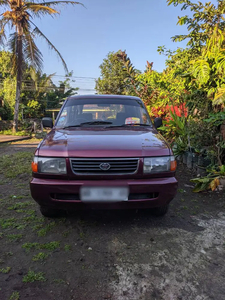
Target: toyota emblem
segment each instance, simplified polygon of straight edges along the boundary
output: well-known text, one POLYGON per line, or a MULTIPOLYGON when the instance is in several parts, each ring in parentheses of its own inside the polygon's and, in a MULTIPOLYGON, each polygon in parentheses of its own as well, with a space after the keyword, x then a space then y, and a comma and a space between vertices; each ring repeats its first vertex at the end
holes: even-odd
POLYGON ((109 170, 111 166, 110 165, 109 163, 101 163, 99 166, 100 169, 104 171, 105 171, 109 170))

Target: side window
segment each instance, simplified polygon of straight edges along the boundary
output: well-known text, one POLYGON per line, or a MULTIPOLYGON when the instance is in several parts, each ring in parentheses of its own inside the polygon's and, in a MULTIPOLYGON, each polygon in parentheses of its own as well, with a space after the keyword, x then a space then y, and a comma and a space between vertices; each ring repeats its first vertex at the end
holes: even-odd
POLYGON ((57 126, 65 126, 68 118, 68 109, 66 106, 63 110, 57 123, 57 126))

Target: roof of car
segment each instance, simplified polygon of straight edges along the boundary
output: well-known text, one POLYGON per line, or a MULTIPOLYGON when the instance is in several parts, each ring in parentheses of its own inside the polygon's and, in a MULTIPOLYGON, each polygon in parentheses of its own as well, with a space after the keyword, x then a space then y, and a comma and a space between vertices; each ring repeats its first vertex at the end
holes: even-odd
POLYGON ((127 99, 128 100, 132 100, 130 99, 136 100, 140 100, 140 98, 139 97, 123 95, 109 95, 96 94, 92 95, 79 95, 71 96, 67 99, 69 100, 70 99, 100 99, 98 98, 107 99, 121 99, 121 98, 125 100, 127 99))

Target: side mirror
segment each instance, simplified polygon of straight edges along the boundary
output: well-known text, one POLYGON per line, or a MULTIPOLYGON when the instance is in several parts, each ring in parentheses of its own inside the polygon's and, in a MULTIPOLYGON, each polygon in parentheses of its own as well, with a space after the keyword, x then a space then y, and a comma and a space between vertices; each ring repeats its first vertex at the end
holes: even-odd
POLYGON ((43 117, 45 118, 42 118, 42 123, 43 127, 48 127, 52 128, 53 126, 53 122, 52 118, 47 117, 43 117))
POLYGON ((154 125, 156 129, 162 126, 162 119, 160 118, 155 118, 154 123, 154 125))

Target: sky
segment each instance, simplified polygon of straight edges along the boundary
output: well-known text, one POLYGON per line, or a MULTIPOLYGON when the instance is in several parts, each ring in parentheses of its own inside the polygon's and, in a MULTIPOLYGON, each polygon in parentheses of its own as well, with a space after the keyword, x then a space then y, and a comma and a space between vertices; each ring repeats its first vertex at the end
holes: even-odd
MULTIPOLYGON (((180 10, 180 6, 176 7, 167 5, 166 0, 83 0, 85 8, 80 5, 62 7, 60 15, 53 18, 49 17, 44 17, 41 21, 40 19, 34 20, 36 24, 51 41, 61 53, 67 64, 70 71, 73 71, 74 81, 73 85, 81 88, 80 93, 94 93, 94 78, 100 77, 100 71, 99 66, 110 51, 126 50, 135 68, 143 71, 145 69, 146 61, 153 62, 153 68, 158 71, 162 71, 165 65, 165 56, 159 54, 157 51, 158 46, 164 45, 169 49, 175 50, 178 47, 185 47, 185 43, 175 43, 171 41, 171 37, 177 34, 184 34, 188 31, 185 26, 177 26, 177 17, 187 13, 180 10)), ((48 74, 56 73, 55 80, 62 80, 65 72, 61 63, 54 52, 49 50, 45 43, 40 40, 37 43, 44 56, 44 72, 48 74)))

